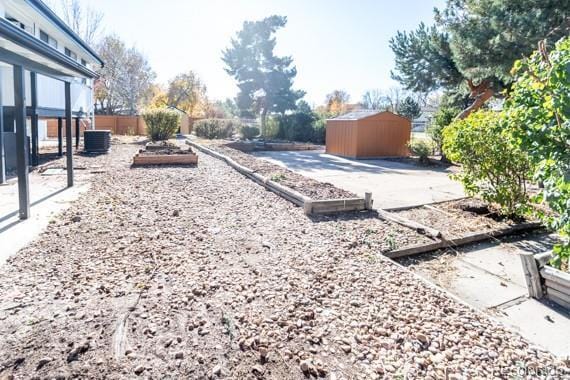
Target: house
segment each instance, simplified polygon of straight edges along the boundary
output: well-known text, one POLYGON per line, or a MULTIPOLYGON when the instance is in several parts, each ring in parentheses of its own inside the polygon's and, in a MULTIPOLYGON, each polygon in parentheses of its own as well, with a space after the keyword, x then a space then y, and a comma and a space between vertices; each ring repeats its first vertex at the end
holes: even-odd
POLYGON ((431 106, 426 106, 422 107, 420 116, 417 118, 412 120, 412 131, 417 132, 426 132, 430 124, 434 114, 438 108, 431 106))
MULTIPOLYGON (((58 119, 59 153, 63 154, 62 130, 65 125, 68 186, 73 186, 72 125, 75 118, 75 129, 79 129, 81 119, 90 118, 93 112, 93 83, 97 75, 95 70, 103 64, 101 58, 50 9, 41 0, 0 0, 0 132, 0 182, 5 181, 6 166, 10 165, 17 169, 19 193, 20 218, 25 219, 29 216, 29 197, 28 168, 30 160, 32 165, 38 164, 40 127, 45 119, 58 119)), ((76 132, 77 144, 79 136, 76 132)))
POLYGON ((387 157, 405 156, 409 155, 408 145, 411 135, 411 120, 388 111, 361 110, 352 112, 327 120, 326 135, 326 153, 353 158, 364 158, 387 157))

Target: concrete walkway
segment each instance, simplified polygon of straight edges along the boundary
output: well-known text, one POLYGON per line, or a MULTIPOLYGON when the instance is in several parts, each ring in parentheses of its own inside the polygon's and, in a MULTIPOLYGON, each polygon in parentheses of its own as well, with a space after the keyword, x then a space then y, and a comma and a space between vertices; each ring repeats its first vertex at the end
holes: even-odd
POLYGON ((67 208, 76 199, 89 188, 89 183, 85 181, 77 181, 76 186, 67 189, 67 182, 66 171, 62 169, 54 169, 42 174, 35 172, 29 174, 30 187, 31 217, 25 221, 19 220, 18 209, 18 186, 15 178, 0 186, 0 265, 4 264, 7 259, 32 241, 46 228, 53 217, 67 208))
POLYGON ((343 158, 327 154, 322 151, 286 151, 284 152, 255 152, 256 156, 322 182, 328 182, 338 187, 362 196, 366 192, 372 192, 375 207, 388 209, 393 208, 406 207, 454 199, 464 196, 461 185, 449 178, 450 170, 435 166, 423 167, 399 161, 374 159, 375 160, 355 160, 343 158))
POLYGON ((487 242, 464 248, 454 252, 440 253, 405 259, 401 262, 428 280, 446 289, 469 304, 492 315, 497 319, 518 331, 529 340, 562 357, 570 357, 570 314, 565 310, 553 304, 528 298, 525 280, 519 256, 521 252, 541 253, 550 249, 553 242, 553 236, 538 234, 525 237, 512 237, 501 241, 487 242))

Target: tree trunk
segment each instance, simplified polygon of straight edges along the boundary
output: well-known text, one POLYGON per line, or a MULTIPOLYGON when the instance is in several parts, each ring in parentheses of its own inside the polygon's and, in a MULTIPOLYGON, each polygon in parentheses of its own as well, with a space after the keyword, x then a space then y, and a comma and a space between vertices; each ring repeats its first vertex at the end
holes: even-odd
POLYGON ((483 106, 490 98, 494 96, 495 92, 490 86, 490 81, 484 81, 477 85, 473 84, 472 80, 468 80, 468 85, 471 92, 471 96, 475 99, 473 103, 459 114, 456 118, 460 120, 464 119, 477 110, 483 106))

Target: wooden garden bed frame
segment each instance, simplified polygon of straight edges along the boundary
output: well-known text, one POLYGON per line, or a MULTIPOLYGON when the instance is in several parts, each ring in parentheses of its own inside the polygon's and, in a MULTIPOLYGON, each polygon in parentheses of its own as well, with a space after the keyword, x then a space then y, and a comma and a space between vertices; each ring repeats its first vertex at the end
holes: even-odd
POLYGON ((137 153, 133 158, 133 165, 137 166, 144 165, 193 165, 198 163, 198 156, 195 154, 145 154, 137 153))
POLYGON ((547 252, 536 255, 530 252, 525 252, 520 255, 528 291, 529 297, 537 299, 546 298, 570 311, 570 274, 547 265, 547 264, 553 257, 552 252, 547 252))
POLYGON ((314 200, 288 187, 284 186, 269 179, 238 163, 229 157, 187 139, 185 143, 207 154, 224 161, 236 170, 250 179, 291 202, 303 208, 306 215, 315 214, 368 210, 372 208, 372 194, 367 192, 364 198, 329 199, 327 200, 314 200))

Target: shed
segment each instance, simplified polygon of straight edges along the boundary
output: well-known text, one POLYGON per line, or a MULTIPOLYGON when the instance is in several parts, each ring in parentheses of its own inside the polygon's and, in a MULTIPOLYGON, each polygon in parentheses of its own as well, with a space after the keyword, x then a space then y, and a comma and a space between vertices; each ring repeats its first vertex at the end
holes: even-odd
POLYGON ((353 158, 396 157, 410 155, 407 145, 411 136, 411 121, 405 117, 387 111, 381 112, 370 110, 362 110, 352 112, 327 120, 326 135, 326 153, 353 158))
POLYGON ((192 129, 192 124, 190 118, 186 112, 176 107, 172 106, 168 106, 167 108, 176 112, 180 115, 180 127, 178 133, 185 135, 187 135, 191 133, 192 129))

